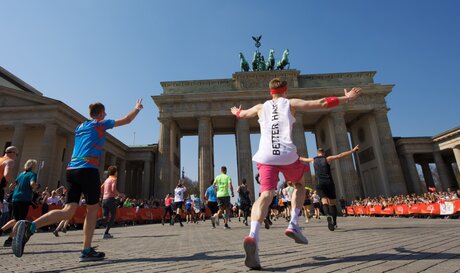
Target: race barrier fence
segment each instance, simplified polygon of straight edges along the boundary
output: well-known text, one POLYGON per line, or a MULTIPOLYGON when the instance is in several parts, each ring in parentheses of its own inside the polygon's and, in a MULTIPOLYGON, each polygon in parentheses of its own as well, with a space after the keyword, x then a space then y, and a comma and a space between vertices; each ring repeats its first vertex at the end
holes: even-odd
POLYGON ((392 205, 384 207, 380 205, 368 206, 347 206, 346 209, 348 215, 392 215, 405 216, 418 215, 441 216, 447 216, 455 214, 460 212, 460 200, 453 200, 451 201, 442 201, 434 203, 426 204, 417 204, 407 205, 403 204, 399 205, 392 205))
MULTIPOLYGON (((164 213, 164 208, 117 208, 115 223, 130 222, 150 222, 161 221, 164 213)), ((78 207, 72 219, 71 224, 83 224, 86 216, 86 206, 78 206, 78 207)), ((26 220, 33 221, 38 218, 42 215, 42 205, 34 207, 30 206, 26 220)), ((49 211, 62 208, 61 206, 53 205, 49 205, 48 210, 49 211)), ((103 213, 101 208, 99 208, 98 213, 98 219, 102 218, 103 213)), ((209 209, 206 209, 206 218, 210 217, 211 213, 209 209)), ((185 214, 181 214, 182 218, 185 218, 185 214)), ((169 213, 166 219, 169 222, 169 213)))

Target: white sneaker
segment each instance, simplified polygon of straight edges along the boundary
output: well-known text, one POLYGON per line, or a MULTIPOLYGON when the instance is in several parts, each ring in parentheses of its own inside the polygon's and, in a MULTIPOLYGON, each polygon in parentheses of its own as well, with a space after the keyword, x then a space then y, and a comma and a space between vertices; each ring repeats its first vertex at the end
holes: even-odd
POLYGON ((245 264, 248 268, 258 270, 262 269, 261 268, 258 252, 256 240, 253 238, 249 236, 248 236, 244 238, 243 247, 244 245, 245 255, 245 264))
POLYGON ((294 239, 295 242, 299 244, 308 244, 308 241, 306 237, 302 234, 299 227, 288 227, 285 231, 285 235, 289 237, 290 238, 294 239))

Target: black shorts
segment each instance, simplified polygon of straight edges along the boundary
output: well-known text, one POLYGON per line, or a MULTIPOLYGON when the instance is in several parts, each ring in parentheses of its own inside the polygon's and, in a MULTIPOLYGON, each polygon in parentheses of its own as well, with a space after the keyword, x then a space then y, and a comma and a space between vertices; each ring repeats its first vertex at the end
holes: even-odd
POLYGON ((311 200, 309 199, 305 199, 303 204, 304 206, 311 205, 311 200))
POLYGON ((184 202, 182 201, 178 202, 174 202, 174 208, 175 210, 180 209, 182 209, 183 208, 184 202))
POLYGON ((227 197, 220 197, 216 198, 218 199, 218 206, 221 207, 227 208, 231 208, 230 205, 230 196, 225 196, 227 197))
POLYGON ((319 182, 316 187, 317 189, 318 195, 322 198, 336 199, 335 184, 332 182, 319 182))
POLYGON ((75 169, 67 170, 66 173, 68 191, 67 194, 66 204, 75 203, 79 204, 82 192, 85 196, 87 206, 88 205, 93 205, 98 203, 100 198, 101 191, 100 187, 101 183, 100 181, 99 170, 94 168, 83 168, 79 169, 75 169))
POLYGON ((320 208, 320 204, 318 201, 317 203, 313 203, 313 206, 316 210, 316 208, 320 208))
POLYGON ((13 216, 16 221, 25 220, 28 213, 30 202, 18 201, 12 203, 12 212, 13 216))
POLYGON ((217 202, 208 201, 207 205, 210 210, 213 216, 218 210, 218 206, 217 202))

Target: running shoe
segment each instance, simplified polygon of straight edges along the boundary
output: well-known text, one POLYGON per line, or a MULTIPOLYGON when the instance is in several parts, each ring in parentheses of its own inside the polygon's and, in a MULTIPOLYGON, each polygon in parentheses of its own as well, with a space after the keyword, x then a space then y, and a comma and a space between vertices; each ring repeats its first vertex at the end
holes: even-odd
POLYGON ((109 233, 104 233, 103 238, 104 239, 112 239, 113 237, 114 236, 109 233))
POLYGON ((214 214, 212 217, 211 215, 211 219, 212 227, 215 228, 216 228, 215 218, 214 214))
POLYGON ((11 247, 12 243, 12 240, 14 240, 10 237, 8 237, 5 241, 3 245, 3 247, 11 247))
POLYGON ((230 229, 230 228, 227 223, 226 225, 225 223, 224 228, 225 229, 230 229))
POLYGON ((90 248, 90 252, 86 254, 82 250, 80 258, 80 262, 96 261, 103 260, 105 257, 105 253, 103 252, 99 252, 95 251, 95 248, 90 248))
POLYGON ((308 241, 306 237, 302 234, 299 227, 288 227, 285 231, 285 235, 289 237, 290 238, 294 239, 295 242, 299 244, 308 244, 308 241))
POLYGON ((57 229, 55 229, 52 233, 55 235, 53 236, 59 237, 59 233, 57 229))
POLYGON ((265 229, 270 229, 270 224, 268 219, 266 218, 264 219, 265 229))
POLYGON ((25 245, 30 238, 33 234, 31 230, 32 222, 24 220, 20 220, 17 224, 17 229, 16 234, 13 240, 12 245, 13 252, 16 257, 21 257, 23 254, 24 249, 25 245))
POLYGON ((331 216, 327 216, 328 228, 330 231, 334 231, 335 229, 335 223, 334 225, 333 220, 331 216))
POLYGON ((243 244, 245 252, 245 264, 248 268, 258 270, 262 269, 261 268, 258 252, 256 240, 253 238, 248 236, 244 238, 243 244))

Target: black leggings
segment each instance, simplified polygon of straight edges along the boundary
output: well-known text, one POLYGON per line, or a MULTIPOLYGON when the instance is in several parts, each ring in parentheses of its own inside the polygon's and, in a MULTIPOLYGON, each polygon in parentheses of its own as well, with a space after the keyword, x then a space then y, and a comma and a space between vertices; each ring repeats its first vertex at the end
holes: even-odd
POLYGON ((109 233, 110 228, 113 226, 116 216, 117 203, 115 198, 113 196, 112 198, 104 199, 103 199, 102 203, 103 213, 104 217, 107 222, 106 231, 105 229, 105 234, 109 233), (110 221, 108 221, 109 214, 110 212, 110 221))
POLYGON ((169 212, 170 219, 174 218, 172 217, 173 215, 173 211, 172 206, 166 206, 164 209, 164 214, 162 218, 163 218, 164 221, 166 216, 169 212))

